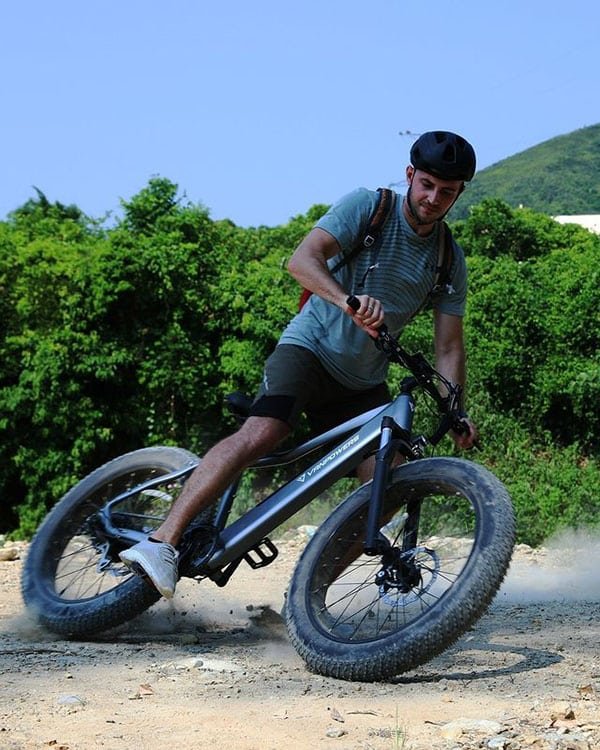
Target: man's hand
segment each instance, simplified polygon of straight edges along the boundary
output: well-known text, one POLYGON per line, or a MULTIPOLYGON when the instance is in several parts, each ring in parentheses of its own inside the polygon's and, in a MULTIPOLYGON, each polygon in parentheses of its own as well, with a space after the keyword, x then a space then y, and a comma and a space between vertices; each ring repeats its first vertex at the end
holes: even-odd
POLYGON ((450 434, 457 447, 463 450, 468 450, 478 446, 477 445, 479 436, 477 428, 471 420, 466 416, 461 419, 461 425, 464 425, 464 429, 459 432, 451 429, 450 434))
POLYGON ((384 311, 382 303, 375 298, 365 295, 356 295, 355 299, 359 301, 360 305, 356 310, 348 305, 347 312, 352 316, 354 323, 367 332, 372 337, 376 339, 378 335, 377 330, 383 323, 384 319, 384 311))

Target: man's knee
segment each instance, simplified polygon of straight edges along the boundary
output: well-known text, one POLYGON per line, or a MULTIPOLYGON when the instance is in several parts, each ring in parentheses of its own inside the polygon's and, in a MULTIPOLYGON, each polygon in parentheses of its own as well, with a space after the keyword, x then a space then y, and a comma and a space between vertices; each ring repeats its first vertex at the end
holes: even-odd
POLYGON ((273 450, 290 433, 291 428, 284 422, 273 417, 250 417, 231 438, 239 447, 240 451, 245 452, 253 461, 273 450))

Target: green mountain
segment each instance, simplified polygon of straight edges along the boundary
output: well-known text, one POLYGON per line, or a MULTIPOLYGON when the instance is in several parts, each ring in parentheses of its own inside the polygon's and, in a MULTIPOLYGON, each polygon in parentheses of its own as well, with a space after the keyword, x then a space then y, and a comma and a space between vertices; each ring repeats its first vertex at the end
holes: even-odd
POLYGON ((451 214, 450 219, 466 218, 471 207, 485 198, 500 198, 513 207, 524 206, 549 215, 600 214, 600 123, 551 139, 479 171, 468 189, 451 214))

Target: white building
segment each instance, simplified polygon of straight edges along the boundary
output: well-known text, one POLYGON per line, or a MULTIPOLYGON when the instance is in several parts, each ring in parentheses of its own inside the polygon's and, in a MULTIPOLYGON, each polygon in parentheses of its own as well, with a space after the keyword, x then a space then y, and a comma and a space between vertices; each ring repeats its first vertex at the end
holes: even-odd
POLYGON ((562 224, 567 224, 571 223, 580 225, 595 233, 600 234, 600 214, 594 215, 570 215, 558 216, 552 217, 558 222, 562 224))

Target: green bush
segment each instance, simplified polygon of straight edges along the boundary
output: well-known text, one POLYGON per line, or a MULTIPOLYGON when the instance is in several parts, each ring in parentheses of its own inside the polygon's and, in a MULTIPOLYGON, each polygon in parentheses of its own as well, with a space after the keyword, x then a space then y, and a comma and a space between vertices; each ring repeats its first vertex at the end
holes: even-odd
MULTIPOLYGON (((327 207, 317 206, 280 227, 243 229, 227 221, 212 222, 206 209, 181 200, 175 184, 155 177, 136 196, 123 203, 123 217, 110 229, 82 214, 76 207, 49 202, 41 192, 0 225, 0 489, 5 500, 0 515, 0 530, 29 537, 49 507, 77 480, 107 459, 131 449, 158 443, 178 444, 200 453, 233 426, 222 406, 224 394, 238 388, 253 394, 260 380, 263 363, 288 319, 296 312, 300 289, 284 269, 290 254, 327 207)), ((598 523, 600 403, 599 286, 600 238, 578 227, 559 225, 546 217, 492 200, 475 207, 468 219, 456 223, 454 232, 466 251, 470 275, 470 296, 465 328, 469 360, 468 409, 481 429, 483 450, 476 458, 492 468, 504 480, 515 498, 520 540, 537 543, 559 527, 598 523)), ((424 313, 403 332, 402 343, 409 350, 432 356, 432 318, 424 313)), ((241 505, 270 490, 263 478, 243 487, 241 505)), ((314 504, 319 511, 338 501, 346 486, 314 504)), ((405 373, 394 367, 390 374, 390 387, 396 388, 405 373)), ((453 452, 449 438, 437 450, 453 452)))

